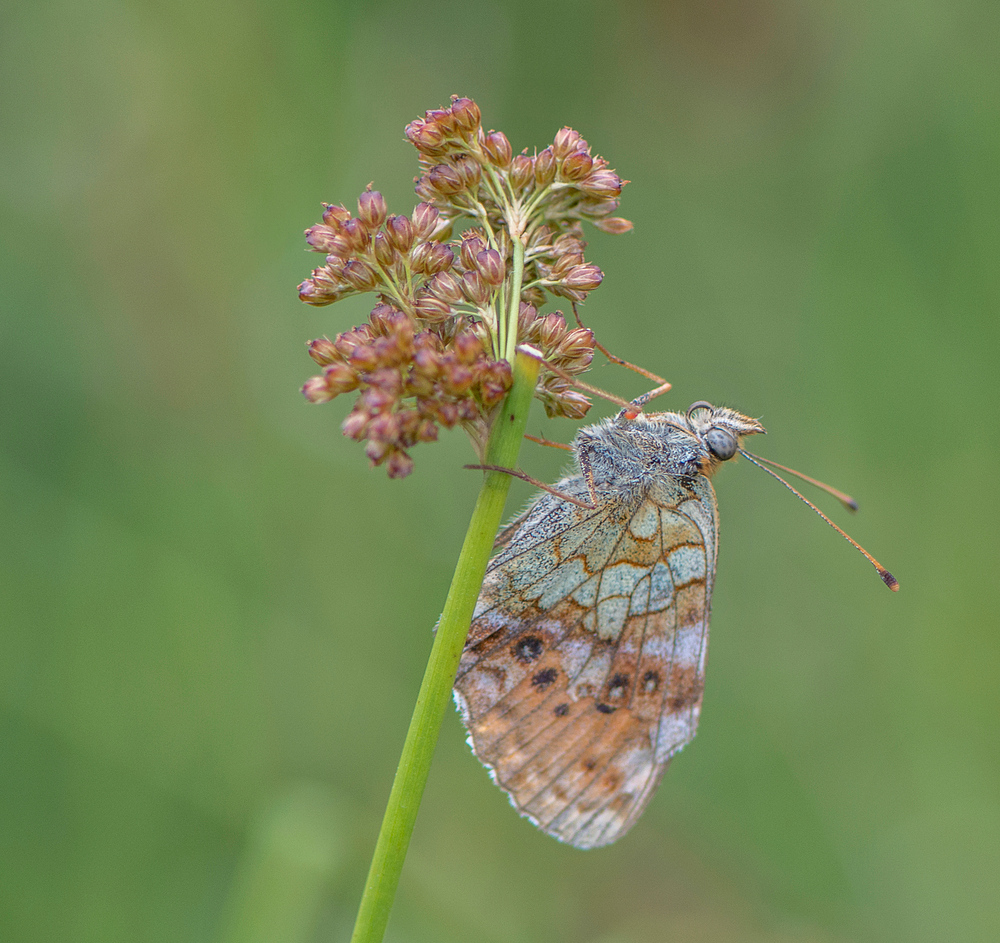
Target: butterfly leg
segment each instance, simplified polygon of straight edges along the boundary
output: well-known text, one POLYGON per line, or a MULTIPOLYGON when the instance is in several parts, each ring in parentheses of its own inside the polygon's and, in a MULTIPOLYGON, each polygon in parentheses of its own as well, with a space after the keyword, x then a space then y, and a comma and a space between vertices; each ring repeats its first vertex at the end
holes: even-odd
MULTIPOLYGON (((561 499, 569 502, 588 510, 596 509, 596 503, 590 504, 574 496, 554 488, 518 470, 490 464, 470 464, 462 467, 468 469, 501 472, 523 480, 561 499)), ((590 487, 591 495, 596 495, 591 482, 590 487)))
MULTIPOLYGON (((663 378, 645 369, 616 356, 594 338, 594 347, 599 350, 612 362, 635 372, 658 384, 656 388, 633 401, 633 405, 640 407, 650 400, 666 392, 671 388, 671 384, 663 378)), ((576 302, 572 302, 572 308, 576 321, 581 328, 588 329, 583 324, 579 314, 576 302)))

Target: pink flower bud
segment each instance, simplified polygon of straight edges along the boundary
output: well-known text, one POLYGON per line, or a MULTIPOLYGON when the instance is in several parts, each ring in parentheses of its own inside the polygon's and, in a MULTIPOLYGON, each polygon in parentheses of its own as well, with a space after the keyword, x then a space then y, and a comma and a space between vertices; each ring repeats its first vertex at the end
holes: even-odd
POLYGON ((405 135, 418 150, 434 150, 440 146, 444 140, 444 134, 435 124, 426 122, 422 119, 415 119, 405 128, 405 135))
POLYGON ((479 125, 481 118, 480 109, 473 100, 466 98, 456 98, 453 102, 451 107, 457 126, 466 132, 474 132, 479 125))
POLYGON ((479 307, 483 307, 488 303, 490 293, 482 277, 479 272, 474 270, 463 273, 463 290, 468 300, 473 304, 479 307))
POLYGON ((344 267, 342 274, 343 279, 355 290, 360 292, 371 291, 377 287, 379 280, 374 270, 367 263, 352 258, 344 267))
POLYGON ((560 169, 562 177, 567 180, 574 181, 583 179, 591 172, 594 162, 592 158, 586 151, 581 150, 573 153, 566 157, 562 162, 560 169))
POLYGON ((386 465, 388 477, 392 479, 399 479, 407 476, 413 471, 414 463, 411 457, 401 450, 397 449, 390 454, 386 465))
POLYGON ((340 234, 346 239, 348 244, 353 252, 361 252, 368 248, 370 238, 368 230, 360 219, 352 218, 347 220, 342 224, 340 234))
POLYGON ((371 417, 365 412, 354 410, 345 418, 341 425, 342 434, 353 439, 360 440, 364 438, 366 429, 371 417))
POLYGON ((425 266, 425 270, 428 275, 434 275, 447 270, 453 266, 455 258, 453 250, 447 245, 440 243, 431 243, 432 248, 428 254, 425 266))
POLYGON ((391 266, 398 256, 398 254, 391 244, 385 232, 377 232, 373 241, 373 249, 375 257, 379 264, 385 267, 391 266))
POLYGON ((382 194, 378 191, 368 189, 361 194, 358 201, 358 216, 369 230, 374 230, 381 226, 386 217, 387 211, 386 203, 382 194))
POLYGON ((455 304, 462 301, 464 297, 460 283, 450 272, 445 271, 435 275, 428 284, 428 290, 438 298, 450 304, 455 304))
POLYGON ((511 183, 515 189, 519 190, 527 186, 534 178, 534 159, 522 154, 520 154, 512 159, 510 174, 511 183))
POLYGON ((476 260, 479 253, 487 248, 484 240, 477 235, 466 233, 463 237, 462 243, 460 249, 460 255, 463 269, 470 270, 477 268, 477 264, 476 260))
POLYGON ((535 158, 534 167, 534 171, 535 179, 539 186, 545 186, 549 184, 554 180, 557 168, 557 162, 552 147, 550 146, 541 151, 535 158))
POLYGON ((307 400, 312 403, 320 403, 327 402, 333 398, 335 394, 332 393, 327 385, 326 378, 322 376, 315 376, 308 379, 302 388, 302 393, 307 400))
POLYGON ((306 242, 313 250, 326 253, 331 253, 335 244, 336 235, 335 231, 328 226, 324 225, 315 225, 305 231, 306 242))
POLYGON ((335 230, 339 228, 339 225, 351 217, 350 212, 342 205, 335 205, 323 204, 324 210, 322 218, 325 224, 335 230))
POLYGON ((413 227, 408 217, 400 215, 388 216, 385 227, 385 233, 392 246, 400 252, 404 254, 410 251, 414 238, 413 227))
POLYGON ((605 233, 614 234, 622 234, 633 230, 633 223, 629 220, 618 217, 608 217, 594 221, 594 226, 605 233))
POLYGON ((503 283, 506 273, 504 264, 498 252, 492 248, 477 252, 476 259, 478 269, 486 283, 492 287, 496 287, 503 283))
POLYGON ((474 190, 478 185, 481 178, 481 167, 478 162, 467 156, 463 156, 456 159, 454 163, 455 170, 463 184, 462 190, 474 190))
POLYGON ((570 154, 580 149, 582 139, 579 133, 568 127, 564 127, 556 134, 553 145, 553 153, 557 160, 561 160, 570 154))
POLYGON ((415 240, 424 241, 435 232, 439 217, 439 212, 436 207, 424 201, 416 206, 412 215, 413 236, 415 240))
POLYGON ((510 164, 512 157, 512 147, 503 132, 493 131, 487 135, 483 144, 483 148, 492 164, 500 169, 506 169, 510 164))
POLYGON ((426 176, 432 188, 439 193, 446 196, 455 194, 465 189, 464 182, 458 172, 451 166, 447 164, 437 164, 426 176))
POLYGON ((587 193, 601 198, 616 197, 620 194, 625 183, 614 172, 607 170, 601 170, 590 174, 580 182, 580 187, 587 193))
POLYGON ((311 358, 320 366, 325 366, 342 360, 342 356, 334 344, 327 338, 321 338, 311 341, 308 345, 308 352, 311 358))
POLYGON ((603 280, 603 273, 596 265, 588 263, 583 265, 577 265, 561 280, 563 285, 571 289, 582 291, 590 291, 598 287, 603 280))

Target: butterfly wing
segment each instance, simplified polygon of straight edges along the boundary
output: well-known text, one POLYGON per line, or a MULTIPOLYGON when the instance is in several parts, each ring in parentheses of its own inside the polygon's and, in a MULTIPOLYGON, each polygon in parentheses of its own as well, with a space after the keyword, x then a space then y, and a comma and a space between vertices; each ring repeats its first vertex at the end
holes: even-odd
MULTIPOLYGON (((661 479, 642 497, 616 492, 591 511, 546 494, 506 530, 486 576, 458 672, 454 691, 475 753, 521 814, 555 838, 585 849, 611 843, 631 827, 653 793, 672 755, 694 736, 701 704, 717 534, 715 497, 708 480, 661 479)), ((587 498, 583 478, 574 476, 559 483, 560 491, 587 498)))

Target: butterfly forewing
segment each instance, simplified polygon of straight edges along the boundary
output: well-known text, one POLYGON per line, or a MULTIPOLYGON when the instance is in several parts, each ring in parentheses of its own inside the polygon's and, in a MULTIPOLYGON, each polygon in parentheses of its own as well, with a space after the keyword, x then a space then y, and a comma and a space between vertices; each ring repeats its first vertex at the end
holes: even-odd
MULTIPOLYGON (((583 849, 608 844, 628 830, 649 800, 670 759, 695 733, 702 696, 711 588, 714 579, 717 536, 715 496, 708 479, 698 476, 682 479, 661 476, 645 490, 611 488, 592 511, 546 494, 500 535, 497 554, 489 567, 456 679, 456 695, 475 753, 521 813, 551 835, 583 849)), ((557 490, 587 499, 585 478, 577 474, 558 483, 557 490)))

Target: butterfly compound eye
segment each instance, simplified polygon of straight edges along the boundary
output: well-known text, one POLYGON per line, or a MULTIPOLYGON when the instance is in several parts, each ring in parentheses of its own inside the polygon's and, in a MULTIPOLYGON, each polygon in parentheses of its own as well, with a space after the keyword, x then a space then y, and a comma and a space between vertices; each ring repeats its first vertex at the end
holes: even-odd
POLYGON ((713 427, 706 433, 705 440, 710 451, 719 459, 724 461, 732 458, 737 450, 737 440, 730 431, 717 427, 713 427))

